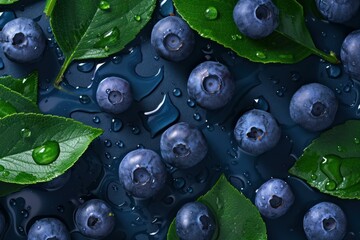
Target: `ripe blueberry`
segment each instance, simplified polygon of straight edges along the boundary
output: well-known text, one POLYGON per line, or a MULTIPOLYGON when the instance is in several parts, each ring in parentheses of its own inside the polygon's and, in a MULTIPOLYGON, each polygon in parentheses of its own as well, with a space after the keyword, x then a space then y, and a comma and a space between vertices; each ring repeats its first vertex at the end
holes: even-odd
POLYGON ((332 22, 341 23, 345 22, 349 20, 356 14, 358 10, 360 5, 360 1, 358 0, 316 0, 316 5, 321 14, 328 20, 332 22))
POLYGON ((273 178, 269 180, 260 186, 260 188, 256 191, 255 204, 259 211, 262 215, 268 218, 274 219, 279 217, 285 214, 290 208, 294 201, 294 196, 289 185, 285 181, 278 179, 273 178))
POLYGON ((155 24, 152 30, 151 37, 151 43, 154 48, 159 55, 164 58, 168 60, 177 62, 186 59, 192 53, 195 44, 195 40, 193 32, 190 28, 186 22, 179 17, 175 16, 169 16, 162 19, 155 24))
POLYGON ((180 239, 185 240, 211 240, 216 230, 216 226, 213 214, 211 212, 206 205, 199 202, 191 202, 182 206, 182 208, 178 211, 175 219, 176 231, 180 239))
POLYGON ((239 0, 235 6, 233 13, 233 17, 234 21, 240 32, 249 37, 255 39, 263 38, 269 35, 278 27, 279 23, 279 11, 277 7, 273 3, 271 0, 239 0))
POLYGON ((101 109, 105 111, 110 113, 117 114, 121 113, 127 110, 131 105, 133 101, 132 93, 131 91, 131 87, 128 81, 119 77, 111 76, 113 77, 108 77, 102 80, 99 84, 96 93, 96 99, 98 104, 101 109))
POLYGON ((360 80, 360 56, 358 53, 360 50, 360 30, 356 30, 356 31, 351 32, 345 39, 342 44, 340 55, 344 68, 345 72, 349 74, 352 77, 358 80, 360 80))
POLYGON ((155 195, 164 185, 166 181, 167 172, 165 166, 160 157, 157 153, 151 150, 147 149, 138 149, 130 152, 123 158, 120 164, 119 169, 119 177, 125 189, 135 197, 140 198, 149 198, 155 195))
POLYGON ((276 121, 271 114, 265 111, 257 109, 254 109, 247 112, 240 117, 236 124, 234 131, 234 135, 241 149, 250 154, 257 156, 269 150, 275 146, 278 142, 280 138, 281 134, 281 130, 278 125, 276 121))
POLYGON ((344 213, 340 207, 333 203, 327 202, 321 202, 312 207, 305 215, 303 221, 303 227, 308 240, 342 240, 345 234, 347 222, 346 217, 344 213))
POLYGON ((226 66, 218 62, 210 61, 205 61, 193 69, 188 79, 187 85, 187 89, 189 96, 195 100, 199 105, 207 109, 212 110, 218 109, 223 107, 233 98, 235 85, 232 75, 226 66))
POLYGON ((311 83, 303 86, 295 92, 290 102, 290 115, 293 121, 309 131, 320 131, 325 129, 331 125, 334 120, 337 110, 338 106, 338 102, 334 93, 331 89, 321 84, 317 83, 311 83))
POLYGON ((22 63, 26 63, 33 62, 39 59, 42 55, 45 49, 46 44, 46 40, 43 32, 39 25, 31 19, 20 17, 6 23, 2 30, 0 39, 2 46, 3 51, 8 58, 16 62, 22 63))
POLYGON ((55 218, 43 218, 39 220, 38 220, 31 226, 29 230, 27 239, 30 240, 37 240, 41 239, 48 240, 46 239, 66 240, 70 240, 70 235, 65 225, 59 220, 55 218))
POLYGON ((160 146, 161 154, 165 162, 172 166, 179 168, 189 168, 195 165, 205 158, 207 153, 208 149, 206 141, 202 133, 197 129, 184 122, 180 122, 170 127, 162 134, 160 142, 160 146))
POLYGON ((78 207, 75 213, 75 223, 77 227, 81 234, 88 237, 97 239, 106 237, 111 233, 115 225, 115 218, 110 206, 104 201, 99 199, 93 199, 84 203, 78 207))

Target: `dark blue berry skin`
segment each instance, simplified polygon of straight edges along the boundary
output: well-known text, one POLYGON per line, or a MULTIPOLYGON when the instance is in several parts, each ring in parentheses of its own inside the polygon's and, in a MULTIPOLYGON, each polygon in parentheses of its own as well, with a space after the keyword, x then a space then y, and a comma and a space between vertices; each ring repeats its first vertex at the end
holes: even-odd
POLYGON ((357 80, 360 80, 360 55, 358 54, 360 51, 360 30, 356 30, 356 31, 351 32, 345 39, 342 44, 341 50, 340 53, 341 60, 344 67, 345 72, 347 73, 353 78, 357 80))
POLYGON ((132 195, 137 198, 141 198, 145 199, 154 196, 165 184, 167 175, 166 168, 159 155, 155 152, 151 150, 147 149, 138 149, 130 152, 123 158, 120 164, 119 169, 119 177, 125 189, 132 195))
POLYGON ((273 178, 269 180, 260 186, 260 188, 256 191, 255 204, 261 214, 266 217, 272 219, 278 218, 286 213, 292 205, 295 199, 292 191, 289 185, 285 181, 278 179, 273 178))
POLYGON ((206 205, 199 202, 193 202, 183 205, 182 207, 177 213, 175 220, 176 230, 177 234, 181 240, 211 240, 216 232, 216 225, 215 220, 213 215, 206 205))
POLYGON ((346 217, 344 213, 340 207, 333 203, 327 202, 321 202, 312 207, 305 215, 303 221, 303 227, 308 240, 342 240, 345 235, 347 222, 346 217))
POLYGON ((205 61, 193 69, 188 79, 187 85, 187 89, 189 96, 195 100, 201 107, 211 110, 219 109, 225 106, 232 98, 234 94, 235 84, 232 75, 226 66, 218 62, 210 61, 205 61))
POLYGON ((161 57, 171 61, 178 62, 183 60, 190 56, 194 48, 195 44, 195 39, 194 34, 186 22, 179 17, 175 16, 169 16, 162 19, 155 24, 152 30, 151 37, 151 43, 155 50, 161 57))
POLYGON ((99 106, 102 110, 109 113, 118 114, 123 112, 127 110, 131 105, 133 101, 132 90, 131 92, 131 87, 128 81, 119 77, 111 76, 113 77, 108 77, 102 80, 99 84, 96 93, 96 99, 99 106))
POLYGON ((236 124, 234 131, 234 135, 241 149, 246 152, 252 155, 257 156, 269 150, 275 146, 278 142, 280 138, 281 134, 281 130, 278 125, 276 121, 271 114, 265 111, 257 109, 254 109, 247 112, 240 117, 236 124))
POLYGON ((100 239, 105 237, 109 235, 113 231, 115 224, 115 217, 110 206, 104 201, 99 199, 93 199, 86 202, 79 206, 75 213, 75 223, 77 227, 81 234, 88 237, 96 239, 100 239))
POLYGON ((43 218, 39 220, 38 220, 33 224, 29 230, 27 240, 45 240, 49 239, 64 240, 71 240, 70 235, 65 225, 59 220, 55 218, 43 218))
POLYGON ((317 83, 310 83, 303 86, 295 92, 290 102, 290 115, 293 121, 309 131, 319 131, 323 130, 327 128, 333 123, 338 107, 338 102, 334 93, 331 89, 321 84, 317 83))
POLYGON ((41 187, 47 190, 48 191, 54 191, 59 189, 63 187, 69 180, 71 176, 71 169, 70 169, 66 171, 66 172, 59 176, 51 180, 51 181, 38 184, 41 187))
POLYGON ((180 122, 168 128, 162 135, 160 141, 160 146, 161 154, 165 162, 170 165, 174 167, 181 168, 188 168, 192 167, 197 164, 204 159, 206 155, 208 150, 207 143, 202 133, 197 129, 184 122, 180 122))
POLYGON ((33 62, 40 59, 45 49, 46 45, 46 39, 44 34, 40 26, 35 22, 31 19, 20 17, 10 21, 4 26, 2 30, 0 39, 2 46, 3 51, 8 58, 13 61, 20 63, 28 63, 33 62))
POLYGON ((325 19, 330 20, 328 21, 339 23, 343 23, 351 19, 356 14, 358 10, 360 5, 360 1, 356 0, 316 0, 316 5, 318 9, 325 19))
POLYGON ((271 0, 239 0, 235 6, 233 13, 233 17, 234 21, 240 32, 249 37, 254 39, 258 39, 263 38, 269 35, 278 27, 279 23, 279 11, 277 7, 273 4, 271 0))

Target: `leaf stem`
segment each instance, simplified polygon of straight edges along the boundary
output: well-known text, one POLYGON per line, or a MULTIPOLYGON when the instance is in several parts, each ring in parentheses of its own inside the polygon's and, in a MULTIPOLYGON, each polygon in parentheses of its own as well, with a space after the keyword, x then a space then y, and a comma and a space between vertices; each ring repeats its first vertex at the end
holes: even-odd
POLYGON ((71 58, 65 58, 65 61, 61 67, 59 72, 55 80, 54 85, 56 88, 60 88, 59 86, 62 81, 64 77, 64 75, 66 71, 72 60, 71 58))
POLYGON ((332 64, 340 64, 340 60, 336 57, 335 53, 331 51, 329 54, 327 54, 324 52, 316 48, 314 49, 312 49, 315 54, 325 60, 332 64))

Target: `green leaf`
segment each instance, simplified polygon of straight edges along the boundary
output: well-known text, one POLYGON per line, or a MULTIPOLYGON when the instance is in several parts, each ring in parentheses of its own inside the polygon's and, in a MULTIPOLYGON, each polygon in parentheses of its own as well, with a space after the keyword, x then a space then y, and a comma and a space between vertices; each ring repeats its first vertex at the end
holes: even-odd
POLYGON ((26 77, 22 78, 15 78, 11 76, 4 76, 0 77, 0 84, 4 85, 12 90, 17 92, 21 94, 29 99, 36 104, 37 100, 38 79, 38 74, 39 73, 35 72, 33 73, 32 73, 26 77))
POLYGON ((274 4, 279 8, 280 16, 280 22, 279 26, 274 33, 265 38, 258 40, 251 39, 241 34, 233 21, 233 9, 238 0, 230 0, 226 1, 220 0, 196 0, 192 1, 184 0, 173 0, 179 14, 189 23, 189 25, 194 29, 202 36, 213 40, 231 49, 240 56, 255 62, 270 63, 295 63, 300 61, 312 54, 315 54, 332 63, 338 63, 338 59, 332 54, 327 54, 321 51, 316 48, 308 31, 305 25, 302 6, 294 0, 274 0, 274 4), (209 20, 204 15, 209 6, 215 7, 218 12, 218 17, 214 20, 209 20))
POLYGON ((56 86, 61 82, 64 72, 72 61, 76 59, 102 58, 106 57, 123 49, 125 45, 135 38, 135 37, 150 19, 156 4, 156 0, 109 0, 105 1, 95 0, 63 0, 54 2, 52 1, 48 2, 48 6, 54 4, 52 11, 48 8, 51 13, 50 23, 57 42, 63 52, 66 59, 55 82, 56 86), (101 2, 104 10, 99 8, 101 2))
MULTIPOLYGON (((216 239, 223 240, 223 239, 230 240, 246 239, 247 240, 263 240, 267 239, 266 231, 266 227, 256 207, 252 204, 253 203, 229 183, 224 175, 221 175, 218 181, 209 192, 199 198, 198 201, 208 206, 214 214, 218 225, 218 234, 216 239)), ((173 220, 169 228, 167 236, 167 240, 177 240, 179 239, 176 233, 175 220, 173 220)))
POLYGON ((20 0, 0 0, 0 5, 5 5, 12 4, 19 1, 20 0))
POLYGON ((56 2, 56 0, 46 0, 46 4, 44 9, 44 13, 48 16, 50 16, 52 12, 56 2))
POLYGON ((304 151, 302 155, 295 164, 288 172, 307 181, 311 186, 316 188, 323 192, 340 198, 349 199, 360 199, 360 120, 350 120, 343 124, 335 127, 321 134, 319 138, 315 139, 304 151))
POLYGON ((83 124, 72 119, 57 116, 29 113, 20 113, 7 116, 0 120, 0 131, 4 137, 0 138, 0 181, 18 184, 32 184, 34 183, 48 181, 62 174, 73 165, 84 152, 93 139, 101 135, 103 131, 83 124), (48 164, 37 164, 33 158, 33 150, 50 142, 54 142, 58 143, 60 150, 59 154, 55 161, 48 164))
POLYGON ((3 117, 7 115, 19 112, 39 112, 37 105, 30 100, 19 93, 14 91, 9 88, 5 86, 0 84, 0 117, 3 117))

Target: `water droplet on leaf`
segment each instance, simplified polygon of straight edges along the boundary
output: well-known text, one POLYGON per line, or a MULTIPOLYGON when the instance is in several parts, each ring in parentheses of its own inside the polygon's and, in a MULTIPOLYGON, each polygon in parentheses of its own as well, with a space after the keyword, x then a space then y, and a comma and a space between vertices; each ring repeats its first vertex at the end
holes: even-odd
POLYGON ((43 165, 49 164, 55 161, 58 157, 60 153, 60 147, 58 142, 54 141, 47 141, 47 142, 40 146, 35 148, 32 152, 32 157, 34 161, 38 164, 43 165))
POLYGON ((205 11, 204 16, 205 14, 205 17, 209 20, 215 20, 218 16, 218 12, 217 8, 213 7, 214 6, 209 6, 205 11))
POLYGON ((108 1, 102 0, 101 2, 100 0, 99 7, 101 10, 109 10, 111 7, 110 3, 108 1))

